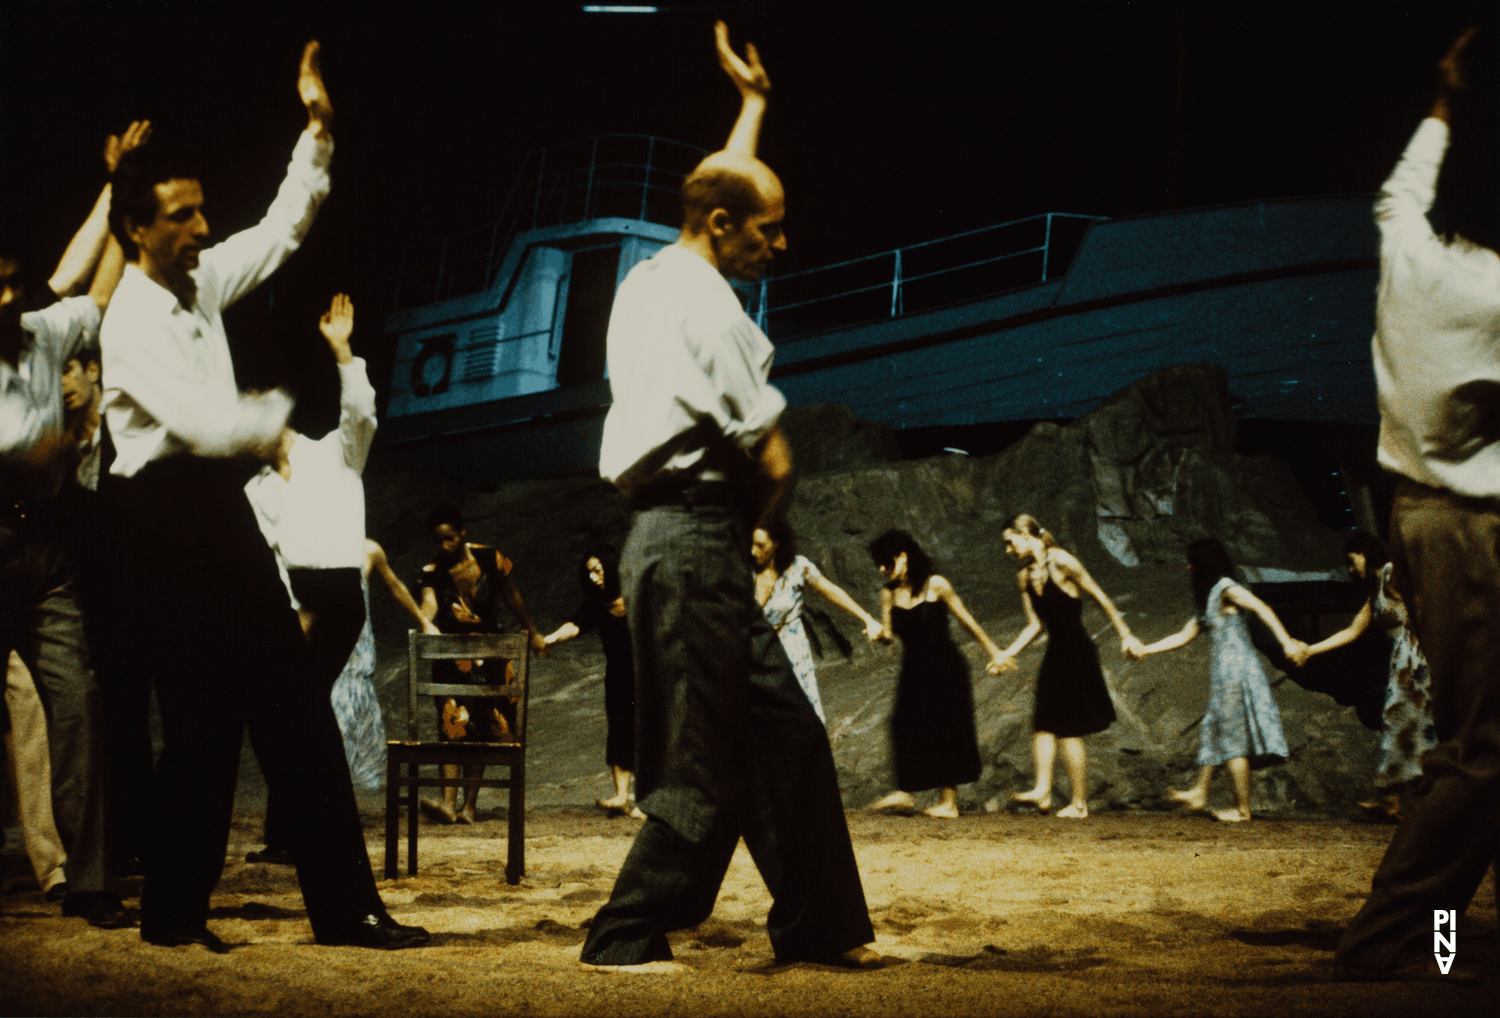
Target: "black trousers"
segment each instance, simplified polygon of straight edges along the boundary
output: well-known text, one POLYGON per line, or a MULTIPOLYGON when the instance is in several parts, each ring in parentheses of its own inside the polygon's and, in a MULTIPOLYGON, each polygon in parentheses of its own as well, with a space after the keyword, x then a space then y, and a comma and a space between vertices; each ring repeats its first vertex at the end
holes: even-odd
MULTIPOLYGON (((289 569, 288 573, 294 595, 313 620, 306 637, 311 653, 311 678, 315 691, 327 699, 355 647, 365 621, 365 607, 360 568, 351 567, 327 569, 289 569)), ((289 843, 289 818, 282 799, 271 795, 268 799, 264 838, 266 846, 286 847, 289 843)))
POLYGON ((32 675, 47 718, 54 820, 67 854, 66 873, 70 892, 107 891, 103 766, 100 695, 91 666, 77 589, 77 570, 54 505, 48 501, 29 503, 15 510, 8 501, 0 510, 0 665, 16 650, 32 675))
POLYGON ((129 645, 117 649, 135 670, 153 675, 164 724, 164 743, 152 787, 142 906, 142 934, 168 935, 202 927, 224 864, 242 736, 247 726, 272 797, 282 799, 289 814, 289 847, 296 853, 298 877, 315 935, 335 934, 361 916, 382 910, 369 862, 340 735, 327 694, 317 695, 311 676, 312 658, 242 488, 249 472, 238 463, 177 457, 153 462, 120 487, 118 564, 135 596, 111 607, 130 614, 129 645))
POLYGON ((1390 531, 1395 584, 1403 595, 1428 664, 1438 745, 1426 755, 1423 774, 1373 880, 1371 896, 1345 932, 1337 951, 1340 963, 1370 968, 1395 967, 1431 958, 1434 909, 1465 911, 1500 846, 1500 500, 1474 500, 1403 480, 1395 493, 1390 531))
POLYGON ((672 958, 665 932, 697 925, 710 915, 733 851, 743 836, 774 900, 767 927, 778 961, 827 960, 874 939, 841 801, 830 744, 777 638, 754 599, 748 557, 749 535, 726 506, 661 506, 635 513, 622 560, 622 581, 634 648, 638 711, 637 786, 639 806, 650 816, 629 853, 607 904, 597 913, 581 957, 592 964, 631 964, 672 958))

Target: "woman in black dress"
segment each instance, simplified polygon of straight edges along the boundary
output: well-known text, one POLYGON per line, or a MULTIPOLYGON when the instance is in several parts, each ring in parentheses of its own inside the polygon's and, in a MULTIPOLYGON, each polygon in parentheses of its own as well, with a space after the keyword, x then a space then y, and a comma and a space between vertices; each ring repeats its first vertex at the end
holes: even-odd
POLYGON ((588 550, 580 561, 578 571, 581 603, 569 620, 544 639, 548 645, 564 642, 592 629, 598 629, 605 659, 606 762, 612 770, 615 792, 612 798, 595 800, 606 811, 626 813, 638 819, 645 816, 634 804, 629 794, 631 778, 635 763, 635 701, 633 652, 624 603, 621 595, 617 554, 608 546, 596 545, 588 550))
POLYGON ((968 663, 949 633, 949 615, 957 619, 984 647, 994 663, 1000 660, 1000 651, 970 615, 947 579, 932 572, 932 563, 907 531, 890 530, 869 544, 875 564, 887 581, 881 592, 883 639, 902 638, 903 659, 892 716, 892 751, 897 790, 871 805, 873 809, 915 809, 914 792, 939 787, 939 803, 922 811, 931 817, 957 818, 958 814, 957 786, 977 780, 982 770, 976 735, 968 663))
POLYGON ((1029 515, 1021 514, 1009 521, 1003 532, 1006 551, 1022 564, 1017 579, 1029 623, 990 669, 995 672, 1013 666, 1013 659, 1045 626, 1049 639, 1036 684, 1033 745, 1037 784, 1030 791, 1010 793, 1013 801, 1030 804, 1044 812, 1050 809, 1054 762, 1057 749, 1061 750, 1070 781, 1071 802, 1056 815, 1068 818, 1087 818, 1087 752, 1082 737, 1105 730, 1116 718, 1092 639, 1082 623, 1082 595, 1086 593, 1102 608, 1117 630, 1124 649, 1141 647, 1112 602, 1075 557, 1057 545, 1050 534, 1029 515))
MULTIPOLYGON (((502 603, 529 634, 532 651, 537 657, 547 657, 547 647, 509 576, 513 563, 493 547, 468 542, 464 518, 456 508, 440 504, 429 516, 429 529, 439 555, 419 573, 420 614, 445 634, 500 633, 499 609, 502 603)), ((504 708, 493 707, 494 699, 436 698, 439 739, 445 741, 506 742, 514 719, 514 704, 504 701, 504 708)), ((448 684, 504 684, 510 674, 509 662, 501 674, 483 661, 433 661, 433 681, 448 684)), ((465 789, 465 804, 458 808, 456 786, 443 787, 443 801, 419 800, 425 811, 446 822, 476 822, 479 788, 465 789)), ((464 777, 482 777, 484 765, 464 765, 464 777)), ((443 765, 444 777, 459 777, 459 765, 443 765)))

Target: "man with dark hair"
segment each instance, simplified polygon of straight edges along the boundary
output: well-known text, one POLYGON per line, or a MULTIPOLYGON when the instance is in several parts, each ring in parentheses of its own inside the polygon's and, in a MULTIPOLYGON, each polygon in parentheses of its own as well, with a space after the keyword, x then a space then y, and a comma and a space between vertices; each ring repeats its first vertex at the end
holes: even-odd
MULTIPOLYGON (((88 652, 77 584, 77 569, 59 496, 67 466, 62 377, 65 364, 93 337, 118 282, 122 263, 119 245, 108 242, 105 226, 111 191, 107 184, 93 212, 70 244, 50 284, 57 292, 70 293, 92 277, 88 296, 71 296, 38 310, 22 311, 43 304, 46 287, 34 279, 28 287, 15 251, 0 251, 0 660, 8 661, 14 649, 33 679, 47 716, 54 820, 67 852, 64 915, 85 917, 93 925, 112 929, 132 925, 110 885, 106 871, 99 692, 88 652)), ((127 134, 131 144, 139 142, 147 129, 136 123, 127 134)), ((119 157, 122 141, 112 137, 105 160, 119 157)))
POLYGON ((1428 660, 1436 745, 1426 755, 1410 803, 1374 877, 1371 894, 1346 931, 1335 956, 1347 977, 1357 979, 1444 979, 1450 975, 1432 959, 1434 913, 1461 916, 1495 858, 1500 831, 1500 431, 1500 256, 1469 241, 1437 237, 1426 217, 1448 140, 1451 108, 1468 86, 1463 55, 1476 30, 1461 35, 1440 63, 1438 96, 1380 195, 1374 212, 1381 232, 1381 269, 1373 350, 1382 418, 1378 453, 1381 465, 1402 475, 1394 497, 1390 526, 1394 586, 1404 595, 1420 647, 1428 660))
POLYGON ((824 728, 798 683, 781 643, 754 599, 749 559, 750 527, 763 522, 790 478, 790 451, 777 423, 785 400, 766 382, 774 349, 743 311, 727 279, 759 280, 785 243, 781 183, 753 154, 770 84, 752 46, 748 64, 732 53, 722 22, 715 27, 721 64, 742 93, 742 112, 725 150, 706 158, 683 184, 684 226, 680 240, 633 269, 617 292, 607 337, 614 402, 605 424, 600 473, 630 495, 634 517, 620 567, 637 674, 637 802, 648 817, 582 950, 582 966, 597 971, 649 971, 675 967, 665 934, 707 919, 735 847, 743 836, 774 900, 767 927, 777 959, 876 967, 881 959, 866 946, 874 937, 840 799, 836 770, 824 728))
POLYGON ((153 675, 162 712, 165 742, 152 786, 141 917, 142 939, 163 946, 198 944, 218 953, 228 949, 206 926, 210 897, 224 866, 241 738, 247 726, 270 791, 287 809, 290 846, 316 941, 393 949, 427 942, 427 931, 397 924, 387 914, 375 887, 339 730, 328 698, 314 687, 311 656, 243 487, 278 444, 291 402, 283 392, 243 396, 238 389, 220 312, 268 277, 300 245, 329 189, 332 109, 312 41, 304 50, 297 88, 309 115, 277 197, 260 223, 209 249, 203 190, 190 165, 143 149, 129 155, 116 176, 120 206, 111 222, 133 254, 102 334, 107 421, 118 453, 110 473, 119 477, 118 548, 111 606, 131 614, 127 645, 116 649, 128 668, 153 675))

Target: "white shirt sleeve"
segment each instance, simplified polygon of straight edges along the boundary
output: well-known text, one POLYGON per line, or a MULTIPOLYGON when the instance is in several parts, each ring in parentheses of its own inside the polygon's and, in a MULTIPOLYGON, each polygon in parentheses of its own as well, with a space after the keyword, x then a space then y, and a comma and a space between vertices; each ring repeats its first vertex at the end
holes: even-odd
POLYGON ((766 382, 773 348, 763 341, 751 320, 742 314, 732 316, 716 315, 701 324, 690 319, 687 330, 715 398, 715 405, 689 408, 697 415, 711 416, 719 426, 720 433, 748 452, 774 427, 786 404, 780 392, 766 382), (697 343, 699 336, 724 338, 715 342, 697 343))
POLYGON ((1433 205, 1437 180, 1449 138, 1448 125, 1434 118, 1426 118, 1411 139, 1395 169, 1383 186, 1375 206, 1374 215, 1382 236, 1382 258, 1389 258, 1401 252, 1427 248, 1437 253, 1444 245, 1433 231, 1426 215, 1433 205))
POLYGON ((47 307, 23 316, 22 326, 34 337, 36 355, 44 357, 59 368, 91 339, 97 337, 102 319, 100 309, 91 297, 80 296, 62 299, 47 307))
POLYGON ((320 140, 304 130, 294 149, 285 178, 274 200, 260 223, 204 251, 195 277, 201 286, 213 290, 219 310, 229 306, 264 280, 301 245, 330 189, 329 164, 333 150, 332 138, 326 136, 320 140))
POLYGON ((343 460, 346 466, 357 473, 362 473, 378 426, 376 415, 376 393, 368 379, 365 360, 355 357, 349 364, 339 366, 341 386, 341 411, 338 433, 343 460))

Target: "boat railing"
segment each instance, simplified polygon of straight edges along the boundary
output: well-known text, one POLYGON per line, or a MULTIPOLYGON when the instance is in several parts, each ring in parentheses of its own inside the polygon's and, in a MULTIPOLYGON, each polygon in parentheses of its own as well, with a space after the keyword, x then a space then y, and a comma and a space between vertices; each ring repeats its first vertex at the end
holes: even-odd
POLYGON ((836 326, 899 316, 1044 282, 1063 274, 1089 224, 1107 217, 1048 212, 784 275, 770 276, 744 289, 749 311, 766 333, 779 343, 836 326))
POLYGON ((519 234, 533 229, 570 224, 609 216, 676 225, 680 219, 679 194, 682 181, 708 150, 656 135, 612 134, 527 151, 499 217, 489 225, 409 247, 402 252, 393 289, 392 310, 415 307, 491 288, 512 241, 519 234))

